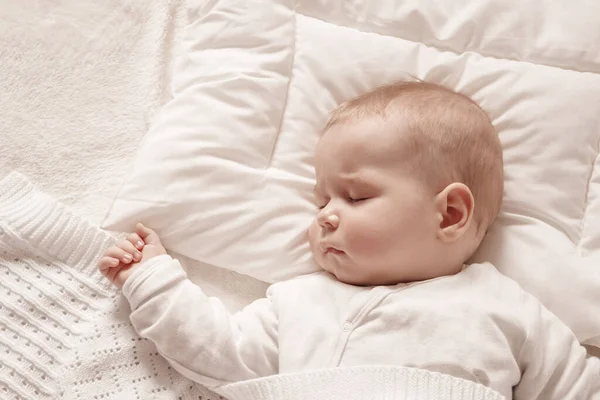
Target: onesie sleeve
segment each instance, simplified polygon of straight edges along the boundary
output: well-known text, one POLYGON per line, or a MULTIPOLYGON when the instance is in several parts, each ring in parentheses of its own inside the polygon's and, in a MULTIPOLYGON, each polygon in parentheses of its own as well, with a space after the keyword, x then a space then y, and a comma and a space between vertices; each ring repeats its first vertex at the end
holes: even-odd
POLYGON ((518 357, 518 361, 522 375, 520 382, 514 389, 514 400, 576 400, 581 399, 600 400, 600 360, 587 354, 586 350, 578 341, 570 329, 535 298, 523 291, 523 304, 522 311, 524 316, 527 335, 518 357))
POLYGON ((166 254, 151 259, 134 271, 123 287, 123 293, 128 300, 132 311, 130 317, 132 324, 139 335, 154 342, 160 354, 178 371, 185 376, 208 387, 215 388, 224 384, 275 374, 278 372, 278 319, 268 291, 267 297, 256 301, 235 314, 229 313, 219 299, 207 296, 200 288, 188 279, 180 263, 166 254))

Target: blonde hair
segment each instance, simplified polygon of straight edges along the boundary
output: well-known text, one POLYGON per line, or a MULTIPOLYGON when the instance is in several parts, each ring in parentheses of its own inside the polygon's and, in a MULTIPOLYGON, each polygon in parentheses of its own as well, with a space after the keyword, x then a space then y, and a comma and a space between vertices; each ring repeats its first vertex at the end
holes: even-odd
POLYGON ((374 116, 379 116, 387 122, 393 123, 401 118, 401 122, 408 125, 410 133, 401 139, 408 145, 402 155, 409 166, 435 190, 439 192, 452 182, 460 182, 468 186, 474 196, 474 222, 476 223, 478 235, 483 236, 498 214, 502 203, 504 179, 503 170, 502 148, 497 134, 487 114, 470 98, 440 85, 419 81, 400 82, 378 88, 342 104, 332 111, 324 129, 326 131, 336 124, 374 116))

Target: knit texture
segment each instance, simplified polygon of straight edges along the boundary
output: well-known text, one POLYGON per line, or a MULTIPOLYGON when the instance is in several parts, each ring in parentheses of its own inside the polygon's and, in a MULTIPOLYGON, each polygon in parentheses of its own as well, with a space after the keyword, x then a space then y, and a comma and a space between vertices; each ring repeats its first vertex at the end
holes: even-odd
POLYGON ((498 400, 505 399, 499 393, 480 384, 446 375, 421 369, 389 366, 368 366, 364 367, 350 367, 275 376, 227 385, 219 391, 231 400, 277 400, 324 399, 365 400, 369 399, 408 400, 498 400))
POLYGON ((203 387, 193 383, 173 370, 158 353, 154 345, 136 334, 129 321, 129 306, 117 290, 111 287, 96 269, 96 262, 115 239, 71 212, 64 206, 34 188, 30 182, 18 173, 12 173, 0 183, 0 398, 5 399, 191 399, 214 400, 221 398, 203 387))

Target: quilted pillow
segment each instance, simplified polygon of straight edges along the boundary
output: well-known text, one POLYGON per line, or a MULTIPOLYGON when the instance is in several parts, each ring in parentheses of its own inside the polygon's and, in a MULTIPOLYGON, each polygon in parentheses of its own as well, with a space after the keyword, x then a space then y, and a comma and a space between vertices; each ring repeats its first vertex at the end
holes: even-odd
POLYGON ((375 87, 401 79, 408 73, 425 80, 440 83, 470 96, 490 113, 504 147, 506 180, 504 208, 473 261, 490 260, 502 272, 518 281, 572 328, 582 342, 600 346, 600 210, 600 20, 594 11, 574 7, 567 9, 553 0, 520 1, 476 0, 409 2, 367 2, 356 0, 284 1, 243 1, 222 0, 191 7, 183 48, 174 76, 174 96, 154 122, 139 149, 132 173, 123 185, 104 223, 110 230, 130 230, 138 220, 158 230, 168 248, 195 259, 272 282, 316 271, 305 235, 316 210, 312 197, 314 181, 313 152, 328 112, 342 102, 375 87))

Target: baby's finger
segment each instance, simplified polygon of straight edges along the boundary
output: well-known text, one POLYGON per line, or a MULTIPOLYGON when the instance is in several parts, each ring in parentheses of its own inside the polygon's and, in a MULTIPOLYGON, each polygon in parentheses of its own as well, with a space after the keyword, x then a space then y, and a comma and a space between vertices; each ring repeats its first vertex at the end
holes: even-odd
POLYGON ((119 273, 120 269, 121 268, 112 268, 108 270, 107 270, 105 274, 106 278, 110 280, 109 281, 114 283, 117 275, 119 273))
POLYGON ((131 233, 127 236, 127 240, 133 244, 138 250, 142 250, 144 246, 144 242, 140 236, 136 233, 131 233))
POLYGON ((105 256, 101 258, 98 264, 98 266, 101 272, 102 272, 105 276, 108 271, 111 268, 118 266, 119 262, 119 260, 115 258, 105 256))
POLYGON ((110 248, 106 251, 105 256, 111 257, 120 260, 122 263, 127 264, 131 263, 135 259, 141 259, 141 253, 137 252, 133 247, 131 243, 127 241, 117 242, 117 245, 110 248), (130 250, 123 249, 123 247, 127 247, 131 246, 130 250), (136 252, 140 255, 138 256, 135 255, 134 252, 136 252))
POLYGON ((134 261, 138 261, 141 260, 142 256, 141 252, 137 250, 133 244, 130 241, 126 240, 122 240, 117 243, 118 248, 119 247, 132 256, 134 261))
POLYGON ((153 230, 147 227, 141 223, 137 223, 139 224, 136 224, 136 233, 140 235, 140 237, 144 240, 145 244, 151 244, 158 245, 160 244, 160 240, 156 232, 153 230))

